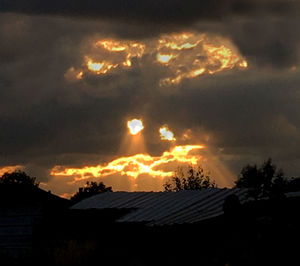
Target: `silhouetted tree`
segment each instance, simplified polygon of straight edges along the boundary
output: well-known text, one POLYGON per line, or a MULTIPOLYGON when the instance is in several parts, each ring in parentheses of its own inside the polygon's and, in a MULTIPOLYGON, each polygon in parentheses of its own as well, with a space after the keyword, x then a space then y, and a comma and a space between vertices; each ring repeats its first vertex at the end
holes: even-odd
POLYGON ((190 165, 186 173, 184 173, 182 168, 181 167, 176 171, 174 176, 169 179, 164 185, 165 192, 166 191, 170 191, 191 190, 197 190, 211 188, 216 186, 215 182, 211 180, 209 174, 205 173, 203 168, 199 166, 196 168, 190 165))
POLYGON ((24 172, 22 171, 13 171, 15 172, 8 173, 4 173, 0 179, 0 185, 21 185, 38 187, 39 185, 39 183, 37 182, 35 177, 31 177, 24 172))
POLYGON ((287 182, 285 191, 288 192, 293 192, 300 191, 300 177, 294 178, 296 177, 294 177, 287 181, 287 182))
POLYGON ((106 187, 104 183, 103 182, 99 182, 97 185, 97 182, 91 182, 87 181, 85 186, 84 187, 80 187, 78 191, 71 197, 71 200, 74 202, 78 202, 84 199, 101 193, 106 192, 112 192, 112 187, 106 187))
POLYGON ((285 188, 287 182, 281 169, 277 170, 277 168, 272 162, 271 158, 266 161, 258 168, 257 165, 248 165, 243 168, 236 182, 236 186, 240 188, 248 188, 248 196, 253 198, 257 200, 258 199, 264 197, 269 197, 282 195, 285 188))

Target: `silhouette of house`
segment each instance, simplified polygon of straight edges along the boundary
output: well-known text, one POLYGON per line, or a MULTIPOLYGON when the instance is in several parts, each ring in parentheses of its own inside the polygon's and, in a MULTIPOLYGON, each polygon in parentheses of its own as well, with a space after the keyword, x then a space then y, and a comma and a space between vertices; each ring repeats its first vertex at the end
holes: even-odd
POLYGON ((247 193, 244 189, 211 188, 197 191, 188 190, 176 192, 113 192, 100 194, 84 200, 72 206, 70 210, 87 217, 86 221, 78 219, 85 229, 91 227, 89 239, 98 243, 98 249, 104 252, 107 257, 103 259, 107 264, 126 265, 225 265, 272 265, 278 262, 284 265, 291 265, 296 253, 296 246, 291 244, 294 237, 300 237, 298 226, 300 219, 297 210, 299 206, 299 197, 292 195, 282 198, 257 201, 248 201, 246 197, 247 193), (109 226, 107 217, 114 210, 115 222, 109 226), (98 218, 91 212, 98 213, 98 218), (224 202, 230 205, 225 208, 224 202), (228 215, 224 215, 224 209, 226 210, 228 215))
POLYGON ((264 265, 272 265, 278 262, 288 266, 295 257, 296 246, 292 244, 291 239, 300 237, 298 226, 300 219, 297 211, 300 198, 292 196, 284 198, 256 201, 247 201, 245 196, 247 191, 239 189, 224 189, 212 188, 195 191, 188 190, 177 192, 108 192, 93 196, 74 205, 65 212, 45 217, 39 228, 36 232, 39 238, 36 244, 38 248, 36 253, 48 263, 43 265, 89 265, 96 260, 102 265, 135 265, 139 266, 158 265, 264 265), (223 215, 225 209, 228 215, 223 215))
POLYGON ((59 197, 43 190, 35 186, 13 185, 0 185, 0 245, 1 255, 14 256, 19 256, 22 252, 26 252, 32 247, 34 226, 42 217, 51 213, 57 212, 61 209, 67 209, 70 205, 70 201, 59 197))
MULTIPOLYGON (((60 262, 64 265, 74 265, 69 261, 76 257, 76 265, 89 265, 93 259, 99 260, 100 255, 102 265, 168 265, 170 261, 174 265, 183 265, 188 259, 165 256, 165 252, 171 254, 177 243, 190 243, 201 235, 203 242, 197 246, 190 247, 190 251, 194 252, 201 245, 211 245, 214 240, 210 236, 219 232, 218 230, 212 233, 212 229, 221 223, 220 218, 223 213, 223 205, 225 198, 235 193, 243 200, 244 191, 240 189, 224 189, 212 188, 194 191, 189 190, 177 192, 106 192, 86 199, 74 205, 68 210, 60 215, 53 215, 43 220, 36 232, 37 237, 36 247, 40 248, 36 253, 45 258, 51 249, 53 254, 63 254, 60 262), (153 243, 155 243, 155 251, 153 251, 153 243)), ((47 258, 49 265, 55 265, 55 255, 47 258)), ((190 257, 191 262, 195 262, 196 257, 190 257)), ((182 250, 186 252, 187 245, 182 250)))
POLYGON ((219 216, 223 214, 223 205, 225 198, 232 194, 238 195, 241 202, 245 200, 245 189, 211 188, 200 190, 184 190, 177 192, 114 192, 102 193, 84 200, 71 207, 74 210, 86 210, 90 209, 99 210, 111 209, 120 210, 129 210, 126 214, 115 221, 121 223, 142 223, 147 226, 195 223, 208 219, 219 216))

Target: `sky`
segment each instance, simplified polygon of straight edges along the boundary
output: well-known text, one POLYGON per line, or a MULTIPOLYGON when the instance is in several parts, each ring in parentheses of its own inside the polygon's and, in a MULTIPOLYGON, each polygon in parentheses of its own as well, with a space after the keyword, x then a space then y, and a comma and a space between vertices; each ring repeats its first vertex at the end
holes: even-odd
POLYGON ((181 166, 200 165, 207 171, 220 187, 231 187, 242 168, 247 164, 260 164, 269 157, 289 176, 300 176, 300 82, 299 67, 300 37, 299 0, 223 0, 156 0, 120 0, 102 1, 54 0, 50 1, 34 0, 0 0, 0 173, 20 169, 37 178, 43 188, 61 196, 68 197, 87 181, 101 181, 117 190, 134 191, 158 191, 163 189, 163 183, 181 166), (127 123, 135 119, 140 120, 142 125, 137 124, 137 132, 131 132, 127 123))

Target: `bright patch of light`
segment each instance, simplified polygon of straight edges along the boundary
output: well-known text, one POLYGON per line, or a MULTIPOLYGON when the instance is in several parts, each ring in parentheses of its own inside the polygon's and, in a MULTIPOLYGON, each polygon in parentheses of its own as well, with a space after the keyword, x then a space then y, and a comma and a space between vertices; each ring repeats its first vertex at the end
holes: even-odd
POLYGON ((7 173, 10 173, 18 170, 22 170, 24 167, 20 165, 17 165, 13 166, 5 166, 1 168, 0 169, 0 178, 3 174, 7 173))
POLYGON ((99 62, 95 62, 90 59, 88 59, 87 62, 87 68, 91 71, 96 73, 97 74, 105 74, 112 69, 118 67, 118 64, 112 64, 109 62, 105 61, 99 62))
POLYGON ((165 64, 169 63, 169 62, 173 57, 173 55, 169 54, 162 54, 158 53, 157 56, 157 61, 163 64, 165 64))
POLYGON ((80 80, 81 79, 83 78, 83 73, 84 75, 83 71, 81 71, 77 73, 76 78, 80 80))
POLYGON ((104 40, 100 40, 96 42, 95 46, 100 49, 104 50, 106 55, 100 60, 90 59, 94 56, 87 56, 88 59, 86 64, 88 69, 96 74, 104 74, 108 73, 111 69, 122 67, 120 66, 131 67, 132 65, 132 58, 139 58, 143 56, 145 48, 145 44, 133 41, 104 40))
POLYGON ((205 34, 187 33, 163 35, 158 41, 157 48, 157 62, 162 63, 169 68, 171 75, 160 80, 160 86, 165 86, 176 85, 180 83, 185 79, 192 79, 204 74, 213 74, 228 69, 233 69, 234 67, 247 68, 247 61, 243 58, 229 41, 220 37, 211 37, 205 34), (161 57, 162 53, 164 55, 168 55, 168 58, 172 58, 172 61, 166 61, 166 63, 162 62, 161 57))
POLYGON ((127 125, 131 134, 134 135, 138 134, 140 131, 144 129, 143 122, 142 124, 142 120, 136 119, 134 119, 129 121, 128 120, 127 125))
POLYGON ((148 174, 153 177, 159 177, 161 178, 173 176, 174 172, 170 170, 164 170, 163 166, 169 163, 182 163, 194 165, 198 164, 202 158, 202 156, 198 154, 190 154, 191 151, 201 150, 205 147, 202 145, 186 145, 184 146, 176 146, 169 151, 165 151, 161 156, 152 156, 148 154, 138 154, 126 157, 120 157, 112 161, 105 165, 87 166, 80 168, 63 168, 59 166, 55 166, 51 171, 51 175, 56 176, 74 176, 75 181, 78 181, 92 177, 103 177, 115 174, 125 175, 136 179, 140 174, 148 174))
POLYGON ((239 67, 243 68, 247 68, 248 66, 248 62, 245 60, 243 60, 243 61, 239 63, 239 67))
MULTIPOLYGON (((219 72, 236 68, 245 69, 248 67, 248 63, 231 41, 223 37, 201 33, 184 33, 170 34, 161 35, 157 40, 148 40, 143 42, 132 40, 104 39, 100 39, 93 43, 90 54, 87 50, 85 57, 84 67, 95 75, 106 75, 114 69, 117 71, 126 71, 126 69, 134 67, 134 62, 138 62, 145 55, 155 63, 158 63, 167 69, 159 81, 159 86, 167 86, 178 85, 184 80, 197 78, 202 75, 215 74, 219 72)), ((76 76, 77 81, 83 78, 82 70, 76 76)), ((83 65, 72 68, 75 69, 82 69, 83 65)), ((69 78, 70 81, 74 81, 74 78, 69 78)))
POLYGON ((173 132, 171 132, 165 125, 163 128, 162 126, 159 130, 161 139, 164 140, 174 141, 177 139, 174 136, 173 132))

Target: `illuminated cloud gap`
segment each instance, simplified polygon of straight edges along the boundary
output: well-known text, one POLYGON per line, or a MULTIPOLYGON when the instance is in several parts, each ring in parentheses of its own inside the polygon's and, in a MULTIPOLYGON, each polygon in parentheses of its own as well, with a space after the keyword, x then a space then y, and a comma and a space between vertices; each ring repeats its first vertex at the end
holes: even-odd
POLYGON ((88 166, 81 168, 66 168, 64 169, 60 166, 55 166, 51 171, 51 175, 56 176, 74 176, 74 181, 78 181, 92 177, 98 178, 99 177, 104 177, 115 174, 125 175, 136 179, 140 174, 147 174, 153 177, 160 177, 160 178, 173 176, 174 168, 172 171, 162 170, 163 166, 169 163, 186 163, 196 165, 201 160, 202 156, 200 155, 191 155, 189 152, 204 149, 204 145, 186 145, 184 146, 176 146, 169 151, 165 151, 161 156, 153 157, 148 154, 138 154, 131 156, 117 158, 106 165, 88 166))
POLYGON ((84 58, 83 67, 76 68, 77 72, 75 71, 75 67, 71 67, 65 77, 72 81, 81 80, 84 76, 84 72, 87 71, 96 75, 104 75, 109 73, 113 70, 122 71, 132 67, 132 58, 141 59, 145 54, 153 56, 153 63, 157 63, 168 70, 167 74, 159 80, 160 87, 167 86, 177 85, 185 79, 192 79, 205 74, 215 74, 222 71, 235 68, 245 69, 248 67, 248 63, 229 40, 221 37, 214 37, 198 33, 183 33, 181 34, 167 34, 160 36, 158 40, 147 40, 145 43, 133 41, 122 41, 110 39, 106 39, 98 40, 93 46, 97 50, 92 53, 87 52, 84 58), (75 78, 70 77, 74 71, 75 78))
POLYGON ((127 122, 127 126, 129 130, 130 134, 135 135, 142 131, 144 128, 142 120, 136 119, 132 119, 134 120, 131 120, 127 122))
POLYGON ((169 130, 167 126, 163 126, 165 127, 161 127, 159 130, 161 139, 164 140, 174 141, 177 139, 174 137, 174 133, 173 132, 169 130))

